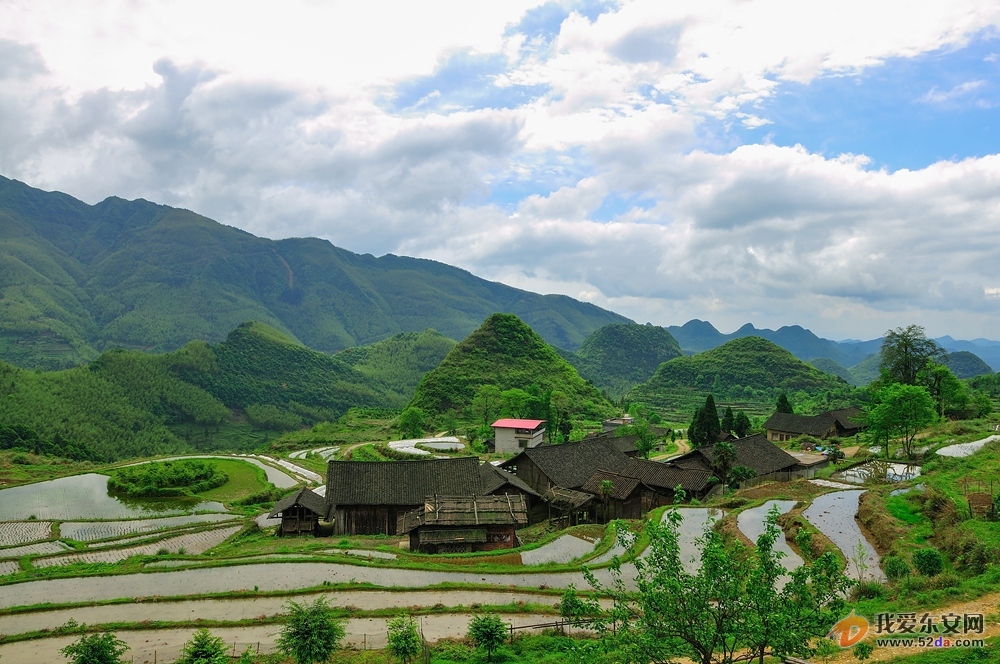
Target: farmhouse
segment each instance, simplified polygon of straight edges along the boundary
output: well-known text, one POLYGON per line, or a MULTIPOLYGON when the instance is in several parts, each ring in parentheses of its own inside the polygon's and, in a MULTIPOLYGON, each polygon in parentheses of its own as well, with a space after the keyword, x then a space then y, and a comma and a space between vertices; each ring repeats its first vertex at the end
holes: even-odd
POLYGON ((424 506, 426 496, 442 495, 453 496, 484 495, 482 476, 478 459, 474 457, 461 457, 452 459, 382 462, 328 462, 326 495, 329 508, 329 520, 333 522, 334 535, 382 534, 395 536, 398 516, 424 506))
POLYGON ((598 470, 618 472, 630 461, 629 457, 604 439, 597 438, 574 443, 541 446, 526 449, 513 458, 501 464, 501 468, 512 472, 535 491, 543 495, 555 486, 562 489, 580 490, 598 470))
POLYGON ((612 432, 621 426, 628 426, 634 424, 634 417, 627 415, 616 418, 608 419, 602 421, 602 432, 612 432))
POLYGON ((500 453, 516 453, 527 448, 533 448, 544 442, 545 420, 521 419, 506 418, 495 421, 492 425, 495 439, 495 452, 500 453))
POLYGON ((485 463, 480 466, 483 493, 498 495, 519 495, 523 497, 526 504, 529 508, 540 500, 541 495, 518 477, 489 463, 485 463))
POLYGON ((832 411, 828 411, 814 416, 783 413, 774 413, 764 424, 768 440, 778 442, 786 441, 806 435, 822 439, 833 437, 852 437, 864 429, 860 418, 862 411, 856 407, 832 411))
POLYGON ((513 548, 518 544, 515 529, 527 525, 527 509, 523 495, 474 496, 428 496, 421 508, 399 515, 396 529, 398 534, 410 534, 410 549, 427 553, 458 553, 513 548))
MULTIPOLYGON (((752 470, 759 476, 780 472, 790 472, 799 464, 798 460, 773 444, 762 433, 735 440, 730 443, 735 449, 737 458, 732 466, 744 466, 752 470)), ((681 468, 705 471, 711 473, 711 466, 715 458, 715 445, 698 448, 672 460, 673 464, 681 468)))
POLYGON ((597 521, 607 522, 613 519, 640 519, 643 511, 643 496, 648 490, 638 479, 606 471, 597 471, 583 487, 582 491, 596 496, 595 513, 597 521), (608 482, 609 493, 605 493, 602 485, 608 482))
POLYGON ((713 475, 711 471, 703 468, 699 462, 693 467, 683 468, 669 461, 665 463, 641 459, 633 459, 619 472, 622 476, 635 478, 651 491, 646 497, 643 509, 646 511, 665 504, 672 504, 675 498, 676 489, 680 486, 688 499, 702 499, 709 495, 718 485, 710 480, 713 475))
POLYGON ((306 488, 303 489, 280 500, 274 507, 268 518, 281 518, 281 524, 278 530, 279 536, 305 534, 317 534, 320 520, 328 521, 329 506, 325 498, 306 488))

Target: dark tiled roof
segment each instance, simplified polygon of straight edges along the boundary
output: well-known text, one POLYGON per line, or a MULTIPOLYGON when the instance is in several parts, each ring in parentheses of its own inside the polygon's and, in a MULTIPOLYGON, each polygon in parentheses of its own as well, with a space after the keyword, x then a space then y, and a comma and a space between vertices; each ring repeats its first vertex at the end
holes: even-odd
POLYGON ((473 457, 409 461, 375 462, 333 461, 328 463, 327 482, 327 498, 333 505, 422 505, 427 495, 484 495, 478 458, 473 457))
POLYGON ((315 513, 325 520, 328 515, 328 505, 325 498, 306 488, 301 489, 301 490, 287 496, 276 503, 268 518, 275 518, 284 511, 295 505, 300 505, 315 513))
POLYGON ((804 435, 821 436, 825 434, 837 424, 842 429, 852 431, 861 428, 862 424, 858 419, 862 412, 859 408, 849 408, 833 411, 829 411, 813 416, 783 413, 774 413, 764 424, 764 429, 804 435))
POLYGON ((700 492, 708 485, 712 472, 705 470, 701 463, 691 463, 684 467, 670 463, 664 463, 641 459, 632 459, 619 473, 624 476, 633 477, 650 487, 657 489, 673 490, 679 485, 686 491, 700 492))
POLYGON ((485 463, 480 466, 480 471, 482 476, 483 490, 483 494, 491 494, 507 485, 517 489, 522 492, 535 497, 540 497, 540 495, 526 483, 515 475, 507 472, 489 463, 485 463))
POLYGON ((557 487, 551 487, 543 494, 542 499, 550 504, 557 509, 564 510, 571 510, 578 509, 587 505, 593 500, 593 495, 579 491, 557 487))
POLYGON ((609 498, 620 500, 626 500, 635 490, 642 483, 637 479, 605 471, 598 471, 593 475, 581 489, 584 492, 592 494, 603 499, 603 494, 601 490, 601 483, 604 481, 610 481, 613 488, 609 498))
MULTIPOLYGON (((730 442, 736 450, 737 456, 734 466, 745 466, 753 470, 759 475, 763 475, 787 469, 798 463, 796 459, 767 440, 763 434, 758 434, 730 442)), ((714 446, 704 446, 684 456, 695 455, 702 455, 707 469, 715 458, 714 446)))
POLYGON ((607 439, 599 438, 579 442, 550 446, 540 446, 524 450, 512 459, 505 462, 502 466, 516 466, 520 459, 528 458, 557 486, 572 489, 582 487, 592 475, 599 470, 618 471, 628 463, 629 457, 611 445, 607 439))

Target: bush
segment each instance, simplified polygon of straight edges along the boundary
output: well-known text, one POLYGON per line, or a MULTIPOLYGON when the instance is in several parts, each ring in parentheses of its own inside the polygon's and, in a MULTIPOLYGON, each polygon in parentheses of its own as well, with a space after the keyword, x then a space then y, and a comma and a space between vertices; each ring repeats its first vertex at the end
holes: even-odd
POLYGON ((222 639, 213 635, 206 629, 202 628, 196 631, 188 642, 183 647, 181 660, 177 660, 177 664, 228 664, 232 660, 226 653, 226 645, 222 639))
POLYGON ((934 548, 929 548, 916 551, 912 556, 914 566, 920 574, 930 577, 940 574, 944 567, 944 559, 940 551, 934 548))
POLYGON ((858 582, 851 590, 851 599, 855 601, 870 599, 884 599, 887 595, 887 588, 883 582, 872 579, 866 579, 858 582))
POLYGON ((228 475, 213 463, 200 460, 178 460, 180 461, 144 464, 116 469, 107 484, 107 491, 131 497, 171 497, 196 494, 222 486, 229 480, 228 475))
POLYGON ((898 580, 906 577, 911 574, 911 569, 909 564, 906 560, 899 556, 888 556, 883 560, 882 567, 887 577, 892 580, 898 580))

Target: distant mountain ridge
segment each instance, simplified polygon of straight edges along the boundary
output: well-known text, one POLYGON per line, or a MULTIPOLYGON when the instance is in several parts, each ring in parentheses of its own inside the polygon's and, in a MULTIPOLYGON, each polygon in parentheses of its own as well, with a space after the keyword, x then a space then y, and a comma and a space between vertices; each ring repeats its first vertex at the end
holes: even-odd
MULTIPOLYGON (((723 334, 707 321, 694 319, 681 326, 667 326, 668 330, 678 342, 683 352, 689 355, 718 347, 731 340, 751 336, 757 336, 768 340, 784 348, 801 360, 810 361, 820 358, 828 359, 845 368, 854 367, 880 351, 882 338, 865 341, 852 340, 839 342, 819 337, 809 330, 798 325, 784 326, 777 330, 759 329, 748 323, 731 334, 723 334)), ((947 351, 968 351, 979 357, 995 371, 1000 370, 1000 342, 981 338, 970 341, 960 341, 947 336, 934 339, 947 351)))
POLYGON ((402 332, 421 332, 430 327, 455 340, 464 338, 494 312, 511 312, 523 319, 549 343, 574 351, 591 332, 609 323, 632 323, 624 316, 560 295, 540 295, 476 277, 467 271, 434 261, 388 255, 378 257, 356 254, 316 238, 265 239, 188 211, 139 200, 107 199, 92 206, 59 192, 45 192, 0 176, 0 275, 4 304, 0 309, 0 359, 25 367, 60 368, 91 361, 104 350, 115 347, 160 351, 174 350, 194 338, 218 343, 240 324, 253 320, 264 322, 316 350, 331 352, 375 342, 402 332))

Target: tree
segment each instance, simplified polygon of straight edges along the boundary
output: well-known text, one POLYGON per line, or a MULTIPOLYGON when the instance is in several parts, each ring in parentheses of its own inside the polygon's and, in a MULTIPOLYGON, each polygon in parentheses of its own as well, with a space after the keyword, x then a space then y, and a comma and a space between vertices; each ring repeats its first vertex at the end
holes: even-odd
POLYGON ((877 442, 885 445, 887 460, 889 456, 889 442, 894 439, 898 441, 907 457, 913 457, 913 444, 917 433, 923 428, 933 423, 937 418, 934 402, 926 388, 921 386, 893 383, 879 389, 874 396, 873 402, 869 405, 864 418, 869 432, 877 442))
POLYGON ((285 605, 289 612, 283 622, 281 632, 276 642, 280 651, 287 656, 292 657, 297 664, 315 664, 319 662, 325 662, 336 649, 345 635, 345 630, 341 622, 336 619, 334 611, 326 602, 325 597, 320 597, 311 604, 299 604, 291 600, 285 605))
POLYGON ((468 638, 474 642, 477 646, 487 651, 487 661, 492 662, 493 653, 501 646, 508 631, 507 625, 496 614, 474 615, 469 624, 468 638))
POLYGON ((604 504, 604 508, 605 524, 608 520, 608 506, 610 499, 614 492, 614 485, 613 481, 605 479, 600 481, 599 485, 599 489, 603 504, 604 504))
POLYGON ((497 386, 486 384, 478 388, 470 406, 473 416, 485 427, 489 427, 498 418, 501 411, 501 391, 497 386))
POLYGON ((229 664, 231 660, 226 653, 226 645, 222 639, 213 635, 207 629, 203 628, 196 631, 188 642, 183 647, 181 659, 176 664, 229 664))
POLYGON ((931 360, 943 356, 943 350, 936 342, 927 338, 923 327, 915 325, 887 330, 881 346, 880 370, 886 383, 900 383, 908 385, 916 385, 918 372, 931 360))
POLYGON ((550 395, 549 403, 550 415, 550 420, 547 424, 546 428, 551 442, 558 443, 563 442, 567 439, 572 428, 572 426, 569 418, 571 403, 567 395, 562 390, 553 390, 550 395))
POLYGON ((512 388, 501 392, 501 412, 504 417, 521 418, 528 416, 532 397, 529 393, 518 388, 512 388))
POLYGON ((721 429, 720 423, 713 395, 709 394, 703 406, 696 410, 689 431, 689 440, 693 446, 698 447, 717 442, 721 429))
POLYGON ((412 406, 405 409, 400 415, 398 419, 398 426, 402 435, 408 438, 420 438, 423 434, 423 430, 425 414, 423 410, 417 407, 412 406))
POLYGON ((388 636, 387 649, 389 654, 400 659, 406 664, 421 653, 423 644, 416 621, 411 616, 401 616, 388 622, 388 636))
POLYGON ((781 413, 791 414, 794 412, 791 404, 789 401, 786 393, 782 392, 779 396, 776 405, 776 411, 774 412, 781 413))
POLYGON ((81 639, 67 646, 60 651, 72 664, 122 664, 121 655, 129 649, 125 642, 119 639, 112 633, 96 633, 82 636, 81 639))
POLYGON ((946 411, 964 411, 968 409, 970 401, 968 391, 965 386, 952 372, 948 367, 942 364, 929 360, 917 374, 917 384, 922 385, 927 388, 932 398, 936 403, 939 416, 944 417, 946 411))
POLYGON ((636 417, 631 425, 626 425, 618 427, 615 431, 615 437, 630 435, 636 435, 635 447, 641 457, 648 459, 650 454, 656 443, 656 436, 652 429, 649 425, 648 421, 640 417, 636 417))
MULTIPOLYGON (((606 610, 595 600, 579 600, 573 605, 577 615, 591 621, 606 647, 614 652, 612 659, 628 664, 672 661, 678 657, 688 657, 701 664, 729 663, 792 655, 808 657, 814 653, 809 641, 825 634, 840 615, 844 604, 842 594, 851 586, 833 553, 826 553, 811 564, 792 570, 789 581, 779 590, 779 579, 785 572, 773 544, 781 534, 777 510, 772 510, 755 549, 749 550, 736 543, 728 546, 709 522, 699 540, 700 566, 694 573, 687 569, 680 553, 679 530, 683 518, 677 509, 671 509, 662 523, 651 522, 644 527, 649 539, 646 555, 633 557, 636 574, 633 585, 623 581, 620 560, 611 561, 612 584, 603 586, 589 570, 584 572, 593 588, 612 597, 612 607, 606 610)), ((623 531, 618 534, 622 545, 631 546, 630 535, 623 531)))
POLYGON ((752 427, 751 423, 747 415, 743 411, 739 411, 736 415, 734 422, 734 432, 737 437, 742 438, 749 435, 752 427))
POLYGON ((730 480, 730 473, 736 461, 737 455, 735 447, 731 442, 717 442, 713 448, 714 458, 711 463, 710 466, 713 473, 723 487, 727 487, 730 480))
POLYGON ((733 411, 731 407, 727 406, 721 421, 721 431, 725 433, 732 433, 735 428, 735 420, 733 411))

